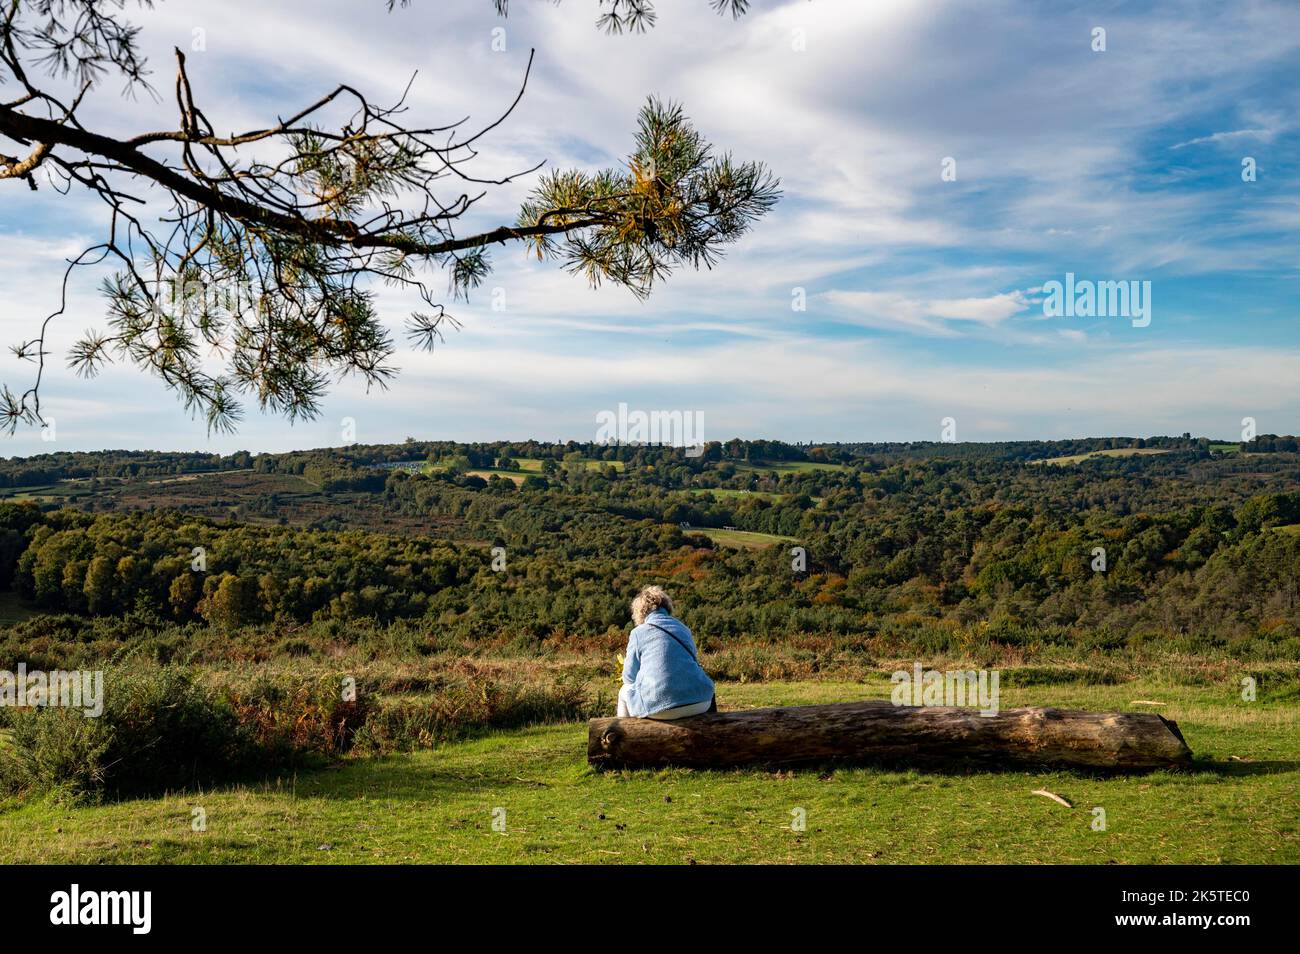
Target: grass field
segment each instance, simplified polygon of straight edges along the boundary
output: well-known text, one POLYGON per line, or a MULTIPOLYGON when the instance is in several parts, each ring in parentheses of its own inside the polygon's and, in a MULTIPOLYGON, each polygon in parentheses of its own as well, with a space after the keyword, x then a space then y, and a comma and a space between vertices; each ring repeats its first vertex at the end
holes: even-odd
POLYGON ((78 500, 95 496, 88 479, 68 479, 53 484, 35 485, 20 487, 0 488, 0 500, 11 502, 33 501, 37 503, 57 503, 69 506, 78 500))
MULTIPOLYGON (((543 460, 536 458, 513 458, 518 466, 518 470, 507 470, 499 468, 479 468, 466 471, 467 474, 486 479, 493 475, 507 478, 520 485, 529 474, 541 475, 543 460)), ((561 467, 568 467, 576 463, 583 465, 588 470, 610 466, 619 472, 625 469, 624 461, 606 461, 584 458, 578 461, 570 461, 560 462, 561 467)), ((447 469, 444 464, 417 463, 410 466, 402 465, 402 469, 420 473, 441 471, 447 469)))
POLYGON ((1081 454, 1063 456, 1033 461, 1029 463, 1038 464, 1068 465, 1099 457, 1115 457, 1148 456, 1170 453, 1169 450, 1158 448, 1119 448, 1095 451, 1081 454))
POLYGON ((753 491, 738 489, 708 488, 693 488, 687 492, 693 495, 709 495, 721 500, 735 500, 749 498, 761 498, 774 501, 786 498, 790 494, 761 491, 753 491))
POLYGON ((521 485, 528 476, 528 472, 508 471, 502 470, 495 468, 489 469, 480 469, 470 470, 465 473, 471 476, 476 476, 486 480, 494 475, 508 479, 517 485, 521 485))
POLYGON ((842 471, 851 469, 844 464, 822 463, 811 461, 763 461, 741 462, 735 462, 736 470, 740 472, 754 472, 770 474, 797 473, 803 473, 820 470, 831 471, 842 471))
POLYGON ((12 501, 34 500, 41 501, 57 495, 60 489, 57 485, 48 484, 11 488, 0 488, 0 499, 12 501))
MULTIPOLYGON (((1176 720, 1198 759, 1192 772, 1109 778, 1071 771, 925 773, 881 768, 828 768, 778 772, 760 770, 594 772, 585 765, 586 725, 566 724, 501 733, 414 754, 344 763, 268 784, 83 807, 44 802, 0 808, 0 862, 127 863, 392 863, 407 862, 502 863, 625 863, 822 862, 871 863, 1300 863, 1300 712, 1292 702, 1239 702, 1230 686, 1189 687, 1140 681, 1113 686, 1058 685, 1003 689, 1002 705, 1044 704, 1095 709, 1144 709, 1133 700, 1164 701, 1156 710, 1176 720), (1070 809, 1031 792, 1044 788, 1071 801, 1070 809), (206 812, 206 831, 191 830, 194 809, 206 812), (806 831, 791 830, 796 808, 804 811, 806 831), (1105 809, 1105 831, 1094 830, 1095 807, 1105 809)), ((726 708, 853 699, 887 694, 884 679, 870 687, 846 683, 723 684, 718 695, 726 708)))
POLYGON ((748 531, 707 528, 689 528, 688 532, 701 534, 707 536, 719 545, 740 549, 760 549, 786 542, 793 542, 794 538, 770 534, 748 531))

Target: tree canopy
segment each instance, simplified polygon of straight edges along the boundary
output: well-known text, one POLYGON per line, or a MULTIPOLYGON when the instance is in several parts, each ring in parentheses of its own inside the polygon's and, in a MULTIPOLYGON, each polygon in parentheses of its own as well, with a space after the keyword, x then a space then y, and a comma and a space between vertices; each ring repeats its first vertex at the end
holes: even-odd
MULTIPOLYGON (((161 379, 212 430, 234 430, 249 395, 262 409, 294 419, 314 417, 332 379, 354 374, 382 388, 394 374, 395 341, 376 309, 374 288, 385 283, 411 291, 422 302, 406 322, 411 342, 432 349, 457 322, 446 305, 465 298, 491 271, 490 247, 519 242, 596 284, 611 281, 643 297, 678 267, 709 267, 779 199, 778 181, 762 162, 737 160, 711 146, 678 105, 651 97, 641 109, 631 151, 620 166, 597 170, 552 170, 543 174, 514 221, 467 235, 456 226, 490 190, 541 170, 542 162, 504 178, 475 175, 478 148, 518 107, 528 85, 532 54, 512 104, 491 122, 422 125, 409 119, 408 93, 384 106, 345 82, 260 127, 237 132, 207 114, 188 74, 184 52, 175 50, 175 124, 122 136, 87 127, 78 119, 84 103, 115 76, 129 92, 152 89, 136 26, 126 20, 127 0, 4 0, 0 22, 0 83, 15 95, 0 103, 0 181, 95 195, 105 210, 104 235, 68 262, 57 306, 13 352, 36 363, 35 381, 23 391, 0 390, 0 414, 11 432, 21 423, 38 424, 47 328, 66 311, 69 281, 80 266, 107 265, 105 327, 87 332, 73 347, 68 364, 91 377, 109 361, 123 360, 161 379), (220 369, 212 370, 207 357, 220 354, 220 369)), ((606 30, 642 29, 653 23, 653 6, 644 0, 615 0, 602 6, 606 30)), ((746 3, 713 3, 739 16, 746 3)))
MULTIPOLYGON (((417 638, 476 649, 509 641, 536 648, 546 639, 620 643, 627 600, 646 581, 668 585, 689 624, 717 650, 756 640, 801 652, 822 645, 827 663, 844 651, 911 648, 926 652, 1057 646, 1077 651, 1150 645, 1187 652, 1224 650, 1293 659, 1300 653, 1300 493, 1295 439, 1287 435, 1232 451, 1210 451, 1193 438, 1149 437, 1159 454, 1104 456, 1113 438, 995 444, 840 444, 811 447, 741 439, 709 444, 698 458, 671 447, 523 441, 405 443, 225 457, 144 452, 65 453, 0 463, 0 488, 39 479, 19 503, 0 502, 0 589, 11 582, 35 610, 88 617, 93 622, 31 623, 26 646, 46 647, 51 625, 77 632, 98 626, 113 653, 126 633, 194 624, 228 629, 271 625, 297 639, 303 624, 418 621, 417 638), (1098 456, 1059 464, 1072 451, 1098 456), (158 479, 185 472, 194 480, 158 479)), ((86 636, 68 637, 67 653, 90 652, 86 636)), ((263 633, 245 637, 261 653, 276 637, 263 633)), ((0 633, 0 657, 24 643, 0 633)), ((193 645, 194 634, 172 634, 166 646, 193 645)))

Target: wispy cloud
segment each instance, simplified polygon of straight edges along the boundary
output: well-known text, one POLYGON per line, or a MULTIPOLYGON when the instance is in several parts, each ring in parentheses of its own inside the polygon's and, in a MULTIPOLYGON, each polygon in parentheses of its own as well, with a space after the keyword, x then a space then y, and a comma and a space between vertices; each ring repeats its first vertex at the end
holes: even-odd
POLYGON ((960 335, 960 324, 971 323, 986 327, 994 327, 1029 308, 1029 302, 1024 292, 1015 291, 982 298, 972 297, 956 299, 917 299, 895 292, 853 291, 831 290, 818 296, 845 319, 878 328, 905 330, 934 335, 960 335))
POLYGON ((1169 148, 1176 150, 1192 146, 1206 144, 1219 144, 1246 139, 1253 139, 1266 142, 1271 141, 1275 134, 1275 130, 1265 129, 1241 129, 1229 131, 1222 131, 1178 143, 1169 148))

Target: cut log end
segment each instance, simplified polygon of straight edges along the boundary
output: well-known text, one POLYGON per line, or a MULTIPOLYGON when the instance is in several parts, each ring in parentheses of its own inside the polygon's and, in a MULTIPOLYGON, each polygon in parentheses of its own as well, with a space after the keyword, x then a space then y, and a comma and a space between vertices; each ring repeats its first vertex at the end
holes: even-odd
POLYGON ((975 762, 993 765, 1037 765, 1134 772, 1189 766, 1193 755, 1174 722, 1154 713, 1093 712, 1036 707, 1006 710, 985 717, 973 709, 940 707, 900 707, 884 700, 837 704, 759 709, 707 714, 676 721, 629 718, 597 718, 589 722, 588 762, 597 767, 662 767, 727 768, 745 765, 791 765, 830 762, 900 762, 920 764, 975 762))

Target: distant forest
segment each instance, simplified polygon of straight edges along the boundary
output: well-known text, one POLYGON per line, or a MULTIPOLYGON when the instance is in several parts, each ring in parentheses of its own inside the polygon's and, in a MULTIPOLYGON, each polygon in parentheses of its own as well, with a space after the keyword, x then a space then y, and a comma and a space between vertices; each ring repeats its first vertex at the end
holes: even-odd
POLYGON ((672 448, 585 444, 408 442, 278 454, 60 453, 0 462, 0 582, 22 606, 5 653, 122 618, 144 627, 266 628, 367 619, 377 626, 417 622, 437 637, 533 645, 594 638, 615 645, 627 626, 627 599, 645 582, 665 583, 705 645, 743 638, 797 643, 801 637, 892 638, 937 645, 1055 643, 1099 648, 1139 645, 1194 651, 1212 647, 1274 658, 1300 658, 1300 455, 1295 437, 1265 436, 1245 445, 1182 436, 988 444, 792 444, 739 440, 710 444, 698 458, 672 448))

